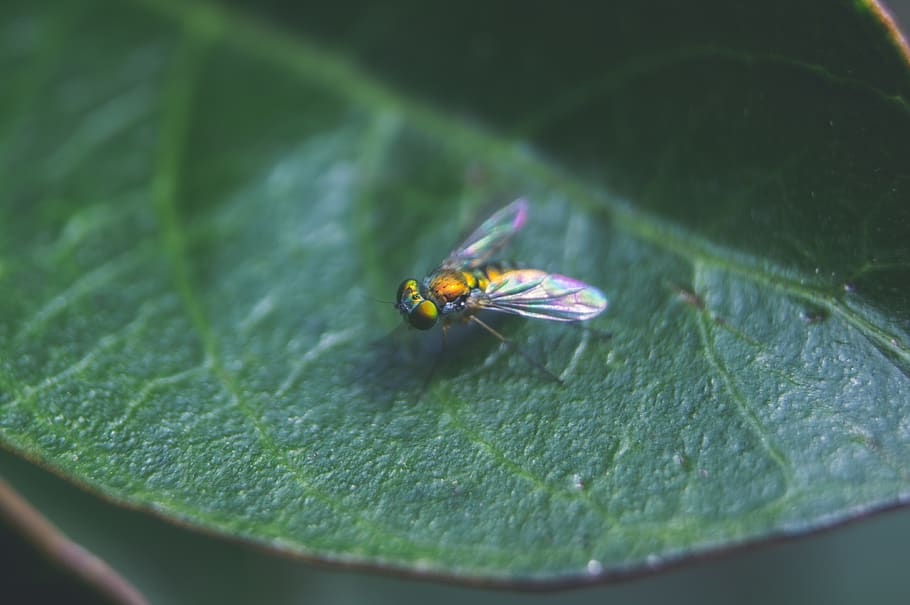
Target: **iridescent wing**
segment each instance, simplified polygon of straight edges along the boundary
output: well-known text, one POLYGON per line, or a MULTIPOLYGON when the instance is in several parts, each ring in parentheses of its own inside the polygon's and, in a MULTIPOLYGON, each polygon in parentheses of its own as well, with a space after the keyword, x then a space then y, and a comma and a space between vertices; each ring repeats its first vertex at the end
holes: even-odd
POLYGON ((441 264, 441 268, 454 269, 465 269, 475 268, 488 260, 491 255, 504 247, 512 235, 522 227, 526 219, 527 213, 527 203, 525 199, 519 198, 492 215, 467 237, 465 241, 448 255, 441 264))
POLYGON ((485 292, 472 302, 479 308, 499 311, 527 317, 569 322, 585 320, 595 317, 607 308, 607 299, 601 291, 581 281, 565 276, 532 269, 522 269, 505 272, 498 280, 490 283, 485 292))

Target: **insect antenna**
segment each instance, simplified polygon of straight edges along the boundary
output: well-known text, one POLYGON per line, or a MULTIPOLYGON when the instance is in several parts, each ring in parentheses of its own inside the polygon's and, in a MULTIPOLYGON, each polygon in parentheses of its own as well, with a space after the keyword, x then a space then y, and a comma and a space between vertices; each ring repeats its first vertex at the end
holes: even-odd
POLYGON ((381 299, 377 298, 361 293, 362 297, 371 301, 383 304, 393 304, 393 305, 397 303, 397 301, 381 299))
POLYGON ((509 339, 493 328, 485 322, 481 320, 475 315, 470 315, 469 319, 482 327, 498 339, 505 345, 519 354, 531 365, 541 371, 556 383, 563 384, 563 380, 547 368, 542 364, 526 353, 516 345, 509 339))

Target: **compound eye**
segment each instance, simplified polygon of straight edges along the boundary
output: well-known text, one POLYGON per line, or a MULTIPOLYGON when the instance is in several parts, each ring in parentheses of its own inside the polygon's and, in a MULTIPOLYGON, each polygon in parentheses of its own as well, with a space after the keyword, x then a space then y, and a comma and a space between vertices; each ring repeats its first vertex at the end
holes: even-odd
POLYGON ((417 285, 416 280, 412 278, 404 280, 400 285, 397 292, 396 299, 398 302, 402 302, 403 297, 407 294, 409 298, 411 293, 417 290, 417 285))
POLYGON ((410 324, 414 327, 421 330, 426 330, 432 328, 435 324, 437 320, 438 310, 435 304, 429 300, 424 300, 415 307, 408 316, 410 324))

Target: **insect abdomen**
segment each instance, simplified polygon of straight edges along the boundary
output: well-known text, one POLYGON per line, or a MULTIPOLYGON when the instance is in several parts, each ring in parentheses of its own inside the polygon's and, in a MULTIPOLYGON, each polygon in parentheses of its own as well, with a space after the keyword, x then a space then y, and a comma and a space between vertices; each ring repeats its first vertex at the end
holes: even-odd
POLYGON ((472 270, 472 275, 476 283, 475 287, 482 291, 486 290, 490 282, 496 281, 505 273, 515 268, 511 263, 501 262, 492 262, 480 266, 472 270))

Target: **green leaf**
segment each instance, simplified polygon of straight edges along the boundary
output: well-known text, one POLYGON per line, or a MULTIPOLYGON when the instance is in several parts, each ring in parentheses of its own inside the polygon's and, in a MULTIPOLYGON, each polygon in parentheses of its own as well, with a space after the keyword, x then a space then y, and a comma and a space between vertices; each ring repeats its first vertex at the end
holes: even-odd
POLYGON ((826 3, 821 14, 784 4, 667 6, 661 20, 634 5, 573 10, 446 6, 444 12, 413 1, 345 8, 260 6, 260 20, 213 4, 149 2, 3 3, 0 48, 5 93, 0 99, 0 379, 0 441, 110 498, 177 520, 317 559, 493 582, 562 582, 614 576, 749 541, 809 531, 910 499, 910 250, 908 61, 873 3, 826 3), (456 325, 441 357, 438 337, 405 332, 389 301, 402 277, 424 275, 487 211, 521 194, 532 201, 530 217, 509 253, 527 265, 574 276, 605 290, 611 308, 586 331, 537 321, 501 323, 519 348, 564 379, 560 385, 484 334, 456 325))

